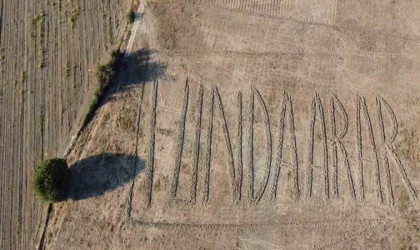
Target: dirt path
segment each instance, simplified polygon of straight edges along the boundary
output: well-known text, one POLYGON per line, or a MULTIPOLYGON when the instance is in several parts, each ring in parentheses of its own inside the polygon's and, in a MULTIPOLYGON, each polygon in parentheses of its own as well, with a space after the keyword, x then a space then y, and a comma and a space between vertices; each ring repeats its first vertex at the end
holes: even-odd
POLYGON ((142 26, 142 18, 144 14, 145 6, 145 2, 147 1, 140 1, 139 7, 138 7, 136 15, 133 26, 132 27, 129 40, 126 48, 125 59, 132 51, 133 45, 137 36, 137 34, 138 32, 145 33, 145 30, 143 30, 140 28, 145 26, 142 26))

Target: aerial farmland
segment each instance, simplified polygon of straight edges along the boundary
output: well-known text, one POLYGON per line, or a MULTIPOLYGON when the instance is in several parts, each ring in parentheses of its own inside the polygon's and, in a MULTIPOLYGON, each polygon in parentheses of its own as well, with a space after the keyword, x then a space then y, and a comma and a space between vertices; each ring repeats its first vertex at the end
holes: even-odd
POLYGON ((1 184, 1 249, 360 249, 417 249, 420 245, 420 148, 420 61, 420 3, 413 1, 263 0, 207 0, 85 1, 1 2, 1 116, 0 120, 1 184), (31 184, 34 169, 40 161, 55 157, 65 158, 69 166, 70 180, 66 199, 52 204, 41 203, 33 194, 31 184), (93 106, 89 104, 98 84, 97 69, 115 50, 119 51, 115 79, 93 106))
POLYGON ((67 1, 56 0, 38 1, 0 1, 0 8, 0 110, 0 150, 1 158, 0 165, 1 171, 0 178, 1 216, 0 249, 25 249, 35 245, 40 233, 41 222, 45 216, 47 207, 34 198, 31 188, 32 171, 40 160, 54 156, 63 156, 77 128, 78 120, 86 108, 87 99, 94 83, 94 74, 95 66, 108 51, 120 40, 126 25, 124 15, 132 4, 128 1, 81 1, 77 0, 67 1))

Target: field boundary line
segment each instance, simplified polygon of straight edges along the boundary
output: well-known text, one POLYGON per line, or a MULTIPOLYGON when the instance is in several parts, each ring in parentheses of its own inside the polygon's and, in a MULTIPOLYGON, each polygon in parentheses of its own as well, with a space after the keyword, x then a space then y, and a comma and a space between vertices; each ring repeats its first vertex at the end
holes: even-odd
POLYGON ((294 221, 271 223, 204 223, 206 224, 196 223, 162 222, 148 221, 138 220, 131 218, 127 222, 127 224, 132 226, 146 228, 171 229, 191 229, 218 230, 223 229, 227 230, 242 229, 273 229, 277 228, 298 227, 312 227, 317 228, 338 226, 355 225, 371 225, 369 226, 386 225, 390 221, 386 219, 368 219, 346 220, 318 220, 298 221, 294 221))

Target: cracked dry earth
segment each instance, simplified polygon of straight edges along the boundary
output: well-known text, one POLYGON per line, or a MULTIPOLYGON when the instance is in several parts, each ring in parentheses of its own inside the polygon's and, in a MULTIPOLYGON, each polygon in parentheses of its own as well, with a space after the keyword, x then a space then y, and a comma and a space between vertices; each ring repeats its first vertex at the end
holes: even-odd
POLYGON ((420 52, 420 3, 413 1, 384 1, 290 0, 242 1, 236 0, 158 1, 142 1, 126 54, 126 67, 121 71, 118 88, 98 110, 94 119, 78 139, 69 159, 75 169, 83 164, 87 170, 78 185, 71 186, 72 200, 54 205, 46 233, 45 247, 57 249, 126 249, 391 249, 419 247, 420 131, 420 64, 417 59, 420 52), (80 187, 85 183, 93 192, 90 197, 80 198, 80 187))

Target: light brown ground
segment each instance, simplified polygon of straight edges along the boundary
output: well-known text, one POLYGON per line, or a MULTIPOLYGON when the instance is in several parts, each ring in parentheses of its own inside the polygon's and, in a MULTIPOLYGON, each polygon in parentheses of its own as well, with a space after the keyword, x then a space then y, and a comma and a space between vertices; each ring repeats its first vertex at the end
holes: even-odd
POLYGON ((420 134, 418 128, 420 121, 420 81, 418 56, 420 23, 417 2, 303 1, 152 1, 144 2, 133 47, 129 47, 127 61, 129 69, 122 71, 119 90, 98 111, 94 120, 78 140, 69 160, 77 168, 85 169, 74 180, 70 192, 73 200, 55 205, 47 231, 46 248, 62 249, 71 248, 198 249, 310 249, 314 248, 353 249, 394 249, 406 246, 419 247, 419 194, 420 134))

